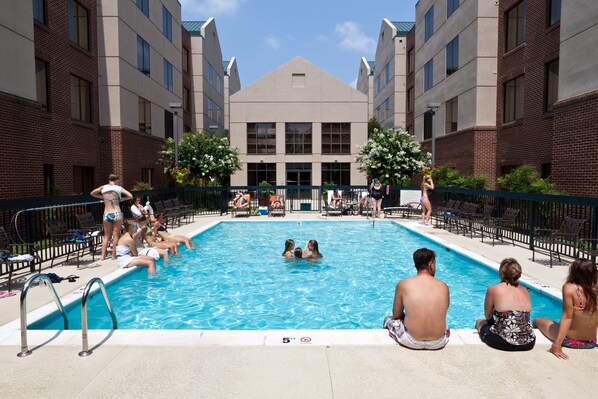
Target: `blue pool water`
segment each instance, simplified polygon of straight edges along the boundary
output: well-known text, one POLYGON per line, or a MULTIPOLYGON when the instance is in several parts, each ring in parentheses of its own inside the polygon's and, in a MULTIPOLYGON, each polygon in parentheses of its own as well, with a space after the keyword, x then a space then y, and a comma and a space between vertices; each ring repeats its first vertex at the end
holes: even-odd
MULTIPOLYGON (((437 277, 448 283, 451 293, 451 303, 448 315, 448 325, 453 328, 473 328, 476 319, 483 317, 483 305, 486 287, 499 282, 497 272, 391 222, 377 222, 374 229, 366 220, 345 222, 224 222, 193 238, 199 250, 183 250, 177 265, 158 265, 158 274, 165 279, 148 278, 146 270, 140 269, 109 285, 107 290, 118 320, 118 329, 202 329, 249 330, 282 329, 370 329, 381 328, 384 316, 391 314, 396 281, 416 274, 411 254, 420 247, 430 248, 437 253, 437 277), (281 256, 286 238, 292 238, 301 248, 308 239, 316 239, 324 256, 320 261, 290 260, 281 256)), ((559 320, 561 308, 560 301, 531 289, 533 308, 532 317, 547 317, 559 320)), ((89 328, 111 329, 111 323, 102 295, 92 296, 88 303, 89 328)), ((62 318, 56 313, 33 324, 31 329, 62 329, 62 318)), ((67 307, 70 329, 81 329, 80 300, 75 305, 67 307)))

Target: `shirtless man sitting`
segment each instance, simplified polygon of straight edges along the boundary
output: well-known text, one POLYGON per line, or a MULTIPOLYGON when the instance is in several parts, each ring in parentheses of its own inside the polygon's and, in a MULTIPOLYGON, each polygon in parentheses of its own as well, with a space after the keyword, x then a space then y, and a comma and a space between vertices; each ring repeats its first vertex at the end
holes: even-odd
POLYGON ((448 286, 443 282, 435 278, 436 264, 434 252, 423 247, 414 252, 413 257, 417 272, 416 276, 402 280, 396 286, 393 309, 393 315, 385 318, 383 327, 389 329, 389 335, 400 344, 412 349, 441 349, 449 342, 450 330, 446 325, 446 315, 450 302, 448 286))

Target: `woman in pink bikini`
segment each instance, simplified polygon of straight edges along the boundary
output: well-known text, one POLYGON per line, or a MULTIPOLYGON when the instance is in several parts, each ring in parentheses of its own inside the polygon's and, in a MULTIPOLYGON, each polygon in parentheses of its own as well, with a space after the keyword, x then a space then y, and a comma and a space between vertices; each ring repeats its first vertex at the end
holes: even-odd
POLYGON ((421 185, 421 195, 420 202, 422 209, 422 221, 424 225, 429 226, 430 224, 432 209, 431 203, 429 199, 429 190, 434 190, 434 183, 431 176, 424 175, 421 185))
POLYGON ((559 358, 564 359, 569 357, 563 352, 562 347, 577 349, 591 349, 597 346, 598 306, 598 270, 596 266, 591 260, 577 259, 571 263, 566 281, 562 288, 563 304, 562 316, 559 323, 545 318, 535 318, 533 323, 543 334, 553 342, 549 351, 559 358))
MULTIPOLYGON (((104 204, 104 214, 103 218, 104 236, 102 246, 101 260, 105 260, 109 241, 112 237, 114 249, 118 242, 123 222, 123 213, 120 207, 120 202, 126 200, 132 199, 132 194, 117 184, 119 177, 114 174, 110 174, 108 179, 110 184, 103 185, 93 190, 90 194, 95 197, 103 200, 104 204)), ((116 251, 112 249, 112 259, 116 261, 116 251)))

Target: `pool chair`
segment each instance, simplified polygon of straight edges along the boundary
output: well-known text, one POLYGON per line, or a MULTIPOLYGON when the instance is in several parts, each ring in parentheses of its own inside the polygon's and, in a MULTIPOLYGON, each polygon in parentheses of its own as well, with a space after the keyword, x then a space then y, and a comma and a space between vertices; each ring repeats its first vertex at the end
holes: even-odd
POLYGON ((10 240, 4 228, 5 227, 0 227, 0 275, 8 273, 8 292, 11 292, 12 276, 14 271, 23 269, 29 267, 32 273, 35 269, 35 262, 39 263, 39 273, 41 273, 41 265, 42 263, 39 257, 34 251, 36 249, 33 244, 13 244, 10 240))
POLYGON ((95 250, 94 241, 95 237, 87 236, 80 231, 76 230, 70 230, 64 221, 56 219, 45 221, 46 230, 50 238, 52 245, 52 257, 51 268, 56 258, 67 255, 65 263, 69 261, 71 254, 75 254, 76 262, 78 269, 80 266, 80 258, 88 247, 93 261, 95 260, 95 250))
POLYGON ((548 252, 550 259, 550 267, 553 268, 553 254, 556 254, 560 263, 561 248, 566 247, 572 248, 576 251, 578 250, 580 237, 582 228, 587 219, 576 219, 567 216, 563 220, 559 229, 537 228, 534 231, 534 244, 532 247, 532 261, 535 261, 535 253, 543 250, 548 252))
POLYGON ((280 216, 284 217, 286 214, 284 197, 282 196, 280 196, 274 195, 270 197, 269 205, 269 209, 268 216, 280 216))
POLYGON ((249 217, 251 212, 251 208, 250 204, 251 199, 249 194, 244 194, 243 196, 245 200, 245 204, 239 205, 233 204, 233 206, 231 210, 231 218, 238 217, 249 217))
POLYGON ((371 200, 369 197, 369 192, 367 191, 362 191, 359 196, 359 214, 363 216, 372 216, 372 207, 371 200))
MULTIPOLYGON (((342 216, 343 211, 342 202, 343 201, 339 201, 336 205, 337 206, 333 206, 333 196, 334 190, 328 190, 327 193, 326 211, 325 216, 342 216)), ((342 191, 338 190, 339 193, 342 197, 342 191)))
POLYGON ((418 216, 421 212, 421 203, 413 201, 398 207, 388 207, 384 208, 384 212, 385 218, 410 218, 413 216, 418 216))

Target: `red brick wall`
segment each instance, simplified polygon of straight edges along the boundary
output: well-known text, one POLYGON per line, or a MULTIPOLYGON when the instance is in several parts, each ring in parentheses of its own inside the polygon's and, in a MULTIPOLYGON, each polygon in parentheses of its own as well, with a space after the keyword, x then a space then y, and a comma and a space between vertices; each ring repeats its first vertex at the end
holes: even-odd
POLYGON ((539 171, 542 163, 551 163, 553 150, 552 140, 553 124, 553 115, 544 111, 544 95, 546 83, 545 72, 545 64, 558 58, 560 26, 547 27, 548 9, 546 0, 527 0, 526 40, 523 44, 505 54, 505 13, 520 1, 518 0, 505 0, 500 2, 498 30, 497 105, 497 174, 500 175, 501 166, 516 166, 524 164, 534 165, 539 171), (523 118, 512 122, 503 123, 504 94, 504 83, 520 75, 524 75, 524 105, 523 118))
POLYGON ((3 154, 0 158, 0 198, 5 199, 44 196, 43 164, 52 164, 54 168, 54 183, 66 194, 73 193, 73 166, 94 166, 96 184, 106 178, 100 179, 102 173, 100 149, 98 97, 97 29, 96 2, 92 0, 79 0, 89 11, 89 51, 82 49, 68 40, 68 17, 67 2, 58 0, 46 0, 47 25, 34 24, 35 56, 48 63, 48 85, 49 109, 45 112, 37 103, 5 93, 0 94, 0 139, 3 144, 3 154), (91 109, 92 113, 92 122, 88 124, 72 120, 70 108, 70 77, 71 73, 91 82, 92 87, 91 109), (14 175, 4 171, 15 171, 14 175))
POLYGON ((565 191, 571 195, 591 197, 598 197, 598 90, 593 92, 558 102, 554 105, 554 115, 552 180, 556 184, 557 188, 565 191))

